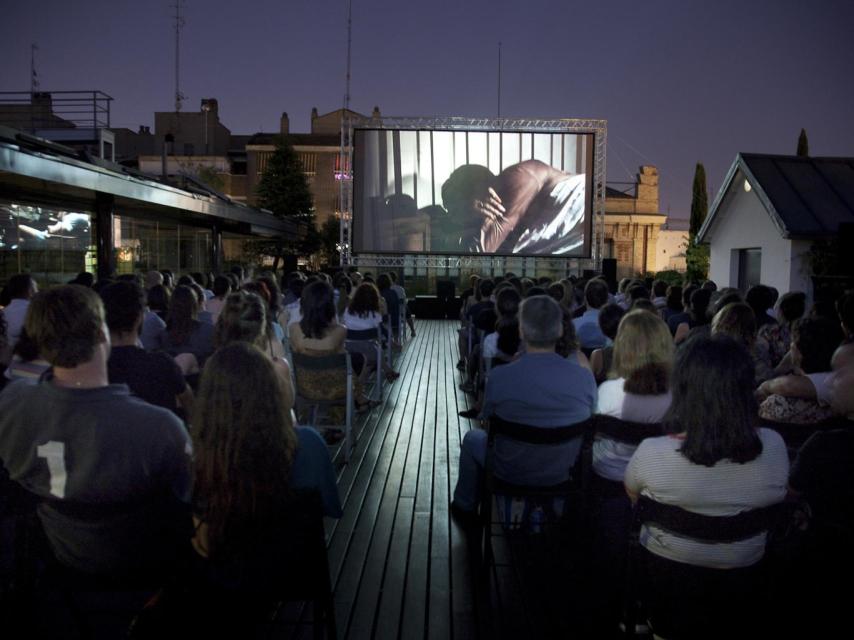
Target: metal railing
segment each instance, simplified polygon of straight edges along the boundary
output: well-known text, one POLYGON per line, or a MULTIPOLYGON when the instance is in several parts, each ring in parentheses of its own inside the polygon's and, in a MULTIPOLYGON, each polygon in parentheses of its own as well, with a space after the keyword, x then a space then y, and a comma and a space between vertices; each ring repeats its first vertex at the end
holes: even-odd
POLYGON ((0 124, 33 133, 45 130, 58 129, 87 129, 96 130, 110 127, 110 104, 113 98, 98 89, 85 91, 21 92, 0 92, 0 124))

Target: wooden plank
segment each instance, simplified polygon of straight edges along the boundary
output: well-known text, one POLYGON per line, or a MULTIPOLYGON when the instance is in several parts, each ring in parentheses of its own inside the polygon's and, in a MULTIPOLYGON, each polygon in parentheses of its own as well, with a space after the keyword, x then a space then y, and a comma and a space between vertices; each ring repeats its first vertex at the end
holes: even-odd
MULTIPOLYGON (((367 555, 376 529, 380 506, 394 455, 398 436, 411 420, 419 420, 419 403, 411 401, 412 389, 423 387, 421 370, 413 360, 407 374, 410 390, 404 402, 400 396, 394 410, 390 415, 386 436, 376 455, 376 461, 372 466, 361 469, 356 484, 367 487, 358 508, 358 516, 349 540, 335 589, 335 601, 338 624, 349 631, 349 623, 358 594, 362 577, 367 565, 367 555)), ((365 625, 360 617, 360 628, 354 629, 352 637, 368 637, 372 625, 365 625)), ((424 345, 431 345, 430 336, 434 331, 428 331, 425 336, 424 345)), ((374 555, 373 561, 384 563, 386 558, 374 555)), ((382 549, 382 541, 378 541, 378 548, 382 549)), ((374 573, 380 570, 375 567, 374 573)))
POLYGON ((399 637, 399 629, 408 564, 408 555, 414 510, 414 498, 400 498, 393 529, 391 544, 388 551, 388 560, 382 588, 381 598, 375 621, 375 637, 379 640, 393 640, 399 637))

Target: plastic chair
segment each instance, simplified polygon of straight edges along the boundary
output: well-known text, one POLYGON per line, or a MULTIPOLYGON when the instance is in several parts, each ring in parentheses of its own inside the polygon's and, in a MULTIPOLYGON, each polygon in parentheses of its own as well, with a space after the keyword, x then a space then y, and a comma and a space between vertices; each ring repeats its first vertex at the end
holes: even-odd
MULTIPOLYGON (((575 478, 570 476, 568 480, 554 485, 542 486, 530 486, 518 484, 497 477, 494 472, 495 445, 498 438, 505 438, 520 443, 545 446, 564 444, 584 436, 591 427, 590 419, 577 423, 560 427, 539 427, 506 421, 496 416, 491 416, 488 422, 488 436, 480 505, 480 517, 483 530, 483 566, 485 570, 493 560, 492 535, 492 507, 494 496, 499 495, 533 499, 550 500, 558 498, 571 498, 580 493, 580 487, 575 478)), ((568 463, 567 470, 569 475, 573 465, 568 463)))
POLYGON ((323 427, 345 431, 345 462, 349 460, 354 443, 352 433, 352 418, 354 410, 352 365, 349 353, 314 356, 292 352, 297 408, 311 408, 311 426, 318 426, 320 410, 335 407, 345 407, 345 420, 343 425, 323 425, 323 427))
POLYGON ((345 344, 345 348, 348 353, 360 353, 365 357, 365 366, 373 362, 376 369, 376 382, 372 393, 378 401, 382 401, 383 377, 382 365, 383 357, 383 352, 381 344, 381 336, 378 328, 361 330, 348 329, 345 344))

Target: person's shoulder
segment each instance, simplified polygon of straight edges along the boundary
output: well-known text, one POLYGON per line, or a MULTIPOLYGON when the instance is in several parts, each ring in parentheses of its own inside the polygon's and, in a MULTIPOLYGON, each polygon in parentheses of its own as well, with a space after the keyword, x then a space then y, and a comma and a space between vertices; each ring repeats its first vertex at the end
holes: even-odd
POLYGON ((317 455, 321 452, 328 456, 326 444, 322 437, 314 428, 305 426, 296 426, 295 430, 298 442, 298 450, 310 455, 317 455))
POLYGON ((768 451, 781 451, 785 452, 787 451, 785 443, 782 436, 776 430, 765 427, 760 427, 758 430, 759 437, 763 444, 763 452, 768 451))
POLYGON ((19 403, 23 403, 35 396, 39 394, 40 386, 37 380, 33 379, 19 379, 12 382, 0 392, 0 416, 4 415, 10 408, 19 403))

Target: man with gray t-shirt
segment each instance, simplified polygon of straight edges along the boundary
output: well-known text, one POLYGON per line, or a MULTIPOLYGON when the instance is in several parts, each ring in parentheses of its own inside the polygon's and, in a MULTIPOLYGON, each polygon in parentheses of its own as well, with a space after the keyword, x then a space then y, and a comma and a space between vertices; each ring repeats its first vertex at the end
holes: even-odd
POLYGON ((168 410, 147 404, 131 395, 125 385, 109 385, 107 367, 110 344, 101 301, 91 290, 72 285, 50 289, 32 300, 26 322, 27 333, 36 341, 44 358, 53 365, 52 374, 39 381, 18 381, 0 393, 0 464, 9 477, 37 499, 39 517, 54 556, 64 566, 88 573, 109 574, 152 573, 169 566, 183 550, 189 538, 190 440, 180 420, 168 410))

